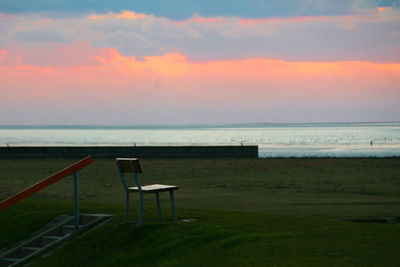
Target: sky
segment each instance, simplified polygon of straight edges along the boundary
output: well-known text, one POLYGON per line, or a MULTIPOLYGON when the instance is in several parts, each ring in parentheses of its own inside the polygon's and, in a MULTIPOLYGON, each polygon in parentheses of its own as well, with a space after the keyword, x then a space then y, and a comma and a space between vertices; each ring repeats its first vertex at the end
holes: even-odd
POLYGON ((0 0, 0 125, 36 125, 99 124, 125 125, 148 124, 267 123, 344 122, 369 122, 400 121, 400 1, 346 0, 218 1, 159 0, 155 1, 57 0, 0 0))

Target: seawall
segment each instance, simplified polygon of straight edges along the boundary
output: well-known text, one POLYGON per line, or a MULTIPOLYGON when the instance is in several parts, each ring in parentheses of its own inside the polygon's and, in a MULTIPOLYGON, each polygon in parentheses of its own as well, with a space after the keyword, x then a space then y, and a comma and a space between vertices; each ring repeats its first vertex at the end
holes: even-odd
POLYGON ((258 146, 42 146, 30 147, 0 147, 0 158, 81 158, 90 155, 96 158, 138 157, 139 158, 258 158, 258 146))

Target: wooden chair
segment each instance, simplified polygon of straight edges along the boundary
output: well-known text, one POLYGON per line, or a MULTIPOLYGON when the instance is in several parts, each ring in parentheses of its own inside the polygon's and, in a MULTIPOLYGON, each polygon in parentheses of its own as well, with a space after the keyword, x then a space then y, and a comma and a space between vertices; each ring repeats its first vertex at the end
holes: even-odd
POLYGON ((143 195, 146 194, 153 193, 156 195, 156 199, 159 217, 162 219, 161 207, 160 203, 159 192, 169 192, 172 208, 173 217, 174 221, 177 221, 177 217, 174 198, 174 190, 178 190, 179 186, 171 185, 155 184, 142 186, 139 181, 138 174, 143 172, 139 163, 139 159, 135 158, 117 158, 116 161, 120 174, 123 186, 126 194, 125 213, 125 220, 128 224, 129 202, 129 194, 135 192, 139 192, 139 201, 138 224, 139 226, 142 225, 143 213, 143 195), (137 186, 135 187, 129 187, 124 175, 126 173, 132 173, 134 177, 135 182, 137 186))

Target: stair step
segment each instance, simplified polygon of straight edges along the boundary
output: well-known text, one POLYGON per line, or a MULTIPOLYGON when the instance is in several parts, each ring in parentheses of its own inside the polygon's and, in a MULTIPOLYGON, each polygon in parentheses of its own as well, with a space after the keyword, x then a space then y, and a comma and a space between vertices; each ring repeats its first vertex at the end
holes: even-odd
POLYGON ((61 243, 80 233, 84 232, 94 226, 95 227, 111 221, 111 216, 102 214, 90 215, 80 215, 80 224, 79 228, 84 231, 76 231, 74 221, 68 218, 57 221, 56 224, 49 229, 46 229, 35 237, 1 254, 0 255, 0 267, 25 263, 34 257, 53 248, 61 243))
MULTIPOLYGON (((62 225, 58 227, 55 228, 49 232, 49 235, 56 236, 65 236, 65 235, 70 233, 75 230, 75 225, 72 225, 68 224, 66 225, 62 225)), ((81 223, 80 228, 84 226, 81 223)))
MULTIPOLYGON (((76 230, 75 227, 75 225, 63 225, 62 228, 63 226, 62 231, 63 235, 69 234, 70 233, 76 230)), ((81 229, 86 226, 82 224, 80 224, 79 227, 79 229, 81 229)))
POLYGON ((40 250, 40 248, 34 247, 21 247, 20 250, 21 250, 20 253, 22 257, 25 257, 39 250, 40 250))
MULTIPOLYGON (((75 229, 75 225, 63 225, 63 227, 73 229, 75 229)), ((86 225, 80 224, 79 227, 80 228, 84 227, 86 225)))
POLYGON ((80 215, 80 219, 79 221, 81 225, 86 225, 97 219, 96 217, 92 216, 88 215, 90 216, 83 214, 80 215))
POLYGON ((2 267, 9 266, 16 263, 21 259, 18 258, 0 258, 0 266, 2 267))
POLYGON ((63 237, 57 236, 43 236, 41 237, 42 243, 45 246, 61 239, 63 237))
POLYGON ((41 249, 42 248, 34 247, 22 247, 22 249, 33 251, 36 251, 41 249))
POLYGON ((0 263, 6 263, 11 264, 16 262, 20 260, 20 258, 0 258, 0 263))
POLYGON ((75 229, 75 225, 65 225, 61 226, 63 227, 62 231, 64 235, 68 234, 74 231, 75 229))

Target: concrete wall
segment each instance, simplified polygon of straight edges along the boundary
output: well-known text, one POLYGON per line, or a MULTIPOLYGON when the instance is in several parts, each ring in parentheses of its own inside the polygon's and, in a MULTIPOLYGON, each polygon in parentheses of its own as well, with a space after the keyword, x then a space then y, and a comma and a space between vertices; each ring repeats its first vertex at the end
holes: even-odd
POLYGON ((90 155, 96 158, 138 157, 139 158, 258 158, 258 146, 134 146, 86 146, 74 147, 70 146, 60 147, 0 147, 0 158, 82 158, 90 155))

